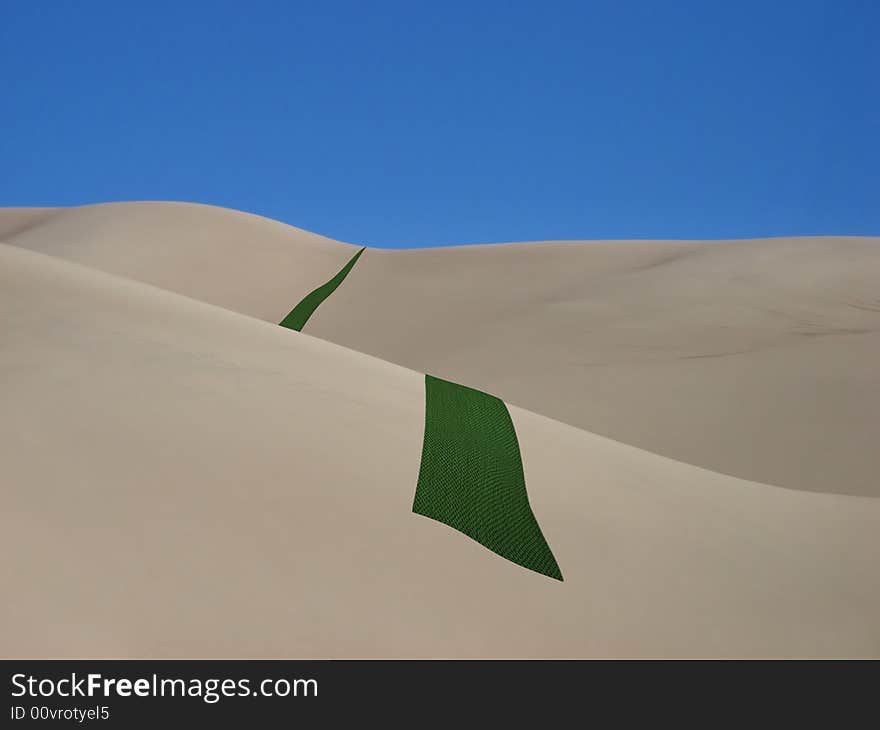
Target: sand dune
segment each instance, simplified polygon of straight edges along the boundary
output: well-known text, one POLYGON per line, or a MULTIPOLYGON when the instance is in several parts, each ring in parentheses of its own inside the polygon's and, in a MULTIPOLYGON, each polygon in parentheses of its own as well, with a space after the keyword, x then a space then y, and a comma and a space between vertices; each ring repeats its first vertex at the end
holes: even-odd
POLYGON ((577 426, 667 456, 737 476, 793 488, 880 496, 880 326, 880 239, 815 238, 683 243, 547 243, 396 252, 368 251, 346 285, 312 317, 307 332, 415 369, 488 390, 511 402, 577 426))
POLYGON ((40 224, 51 218, 56 216, 67 209, 32 207, 28 208, 0 208, 0 240, 14 236, 40 224))
MULTIPOLYGON (((411 251, 368 250, 343 286, 317 310, 305 328, 308 333, 416 370, 482 388, 524 408, 656 453, 732 475, 796 489, 880 496, 880 368, 880 240, 860 238, 802 238, 715 242, 574 242, 477 246, 411 251)), ((357 249, 263 218, 206 206, 137 202, 43 212, 0 210, 0 232, 7 227, 6 242, 149 283, 270 322, 278 322, 302 296, 337 272, 357 249)))
POLYGON ((880 499, 789 490, 736 479, 639 450, 515 407, 511 411, 520 441, 532 505, 565 575, 564 584, 524 570, 445 526, 411 513, 425 413, 422 374, 361 353, 169 292, 5 244, 0 250, 0 396, 4 405, 0 428, 4 507, 0 517, 0 574, 6 599, 0 603, 0 644, 4 656, 236 656, 333 657, 410 656, 877 656, 880 652, 880 499))
POLYGON ((301 290, 309 291, 317 280, 326 280, 348 260, 358 248, 258 216, 205 205, 173 203, 116 203, 65 209, 0 209, 0 240, 147 283, 275 323, 284 316, 301 290))

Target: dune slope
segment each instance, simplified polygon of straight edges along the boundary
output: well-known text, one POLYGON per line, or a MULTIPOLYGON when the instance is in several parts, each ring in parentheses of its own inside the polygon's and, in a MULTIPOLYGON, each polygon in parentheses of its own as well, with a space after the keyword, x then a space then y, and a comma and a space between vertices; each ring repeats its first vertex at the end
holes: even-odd
POLYGON ((585 429, 671 457, 733 475, 793 488, 880 496, 880 340, 880 240, 841 238, 672 243, 600 242, 523 244, 412 251, 368 251, 352 279, 309 321, 309 333, 400 364, 489 391, 511 402, 585 429))
POLYGON ((170 293, 11 246, 0 246, 0 398, 5 406, 0 431, 4 510, 0 514, 0 644, 4 656, 361 656, 877 656, 880 652, 880 538, 880 500, 788 490, 739 480, 648 453, 511 406, 532 506, 566 578, 562 584, 510 563, 446 526, 410 511, 418 473, 425 403, 422 374, 311 337, 170 293))

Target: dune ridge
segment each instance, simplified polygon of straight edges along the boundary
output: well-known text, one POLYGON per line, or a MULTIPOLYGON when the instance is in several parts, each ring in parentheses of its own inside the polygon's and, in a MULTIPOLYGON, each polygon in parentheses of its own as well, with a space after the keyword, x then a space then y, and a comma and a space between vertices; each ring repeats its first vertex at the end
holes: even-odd
POLYGON ((45 209, 36 215, 28 209, 0 209, 0 240, 27 249, 59 257, 270 321, 278 323, 292 306, 316 286, 334 276, 359 248, 252 214, 205 205, 157 202, 153 203, 111 203, 64 209, 45 209), (4 236, 4 227, 14 231, 24 220, 27 226, 4 236))

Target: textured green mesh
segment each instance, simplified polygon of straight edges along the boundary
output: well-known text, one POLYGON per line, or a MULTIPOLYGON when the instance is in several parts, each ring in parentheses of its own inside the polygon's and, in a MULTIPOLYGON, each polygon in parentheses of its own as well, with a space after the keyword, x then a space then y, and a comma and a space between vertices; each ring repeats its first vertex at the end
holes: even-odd
POLYGON ((562 575, 529 505, 519 447, 511 417, 503 401, 486 393, 434 377, 426 374, 426 419, 421 465, 413 507, 415 513, 440 521, 467 535, 496 553, 522 566, 561 581, 562 575))
POLYGON ((333 278, 304 297, 280 323, 280 325, 294 330, 301 331, 310 317, 323 301, 333 293, 349 273, 365 249, 361 248, 333 278))

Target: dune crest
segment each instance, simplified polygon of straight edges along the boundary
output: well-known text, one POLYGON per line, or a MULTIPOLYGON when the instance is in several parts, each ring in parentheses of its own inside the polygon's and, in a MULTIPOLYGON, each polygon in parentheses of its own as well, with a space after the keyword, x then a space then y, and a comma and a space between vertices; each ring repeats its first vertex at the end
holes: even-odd
POLYGON ((316 286, 314 282, 329 280, 359 248, 256 215, 211 206, 168 202, 136 202, 103 204, 64 209, 46 209, 39 215, 29 213, 27 209, 0 209, 0 241, 126 277, 275 323, 281 320, 294 303, 316 286), (26 215, 34 219, 20 231, 3 236, 4 223, 14 231, 26 215))

